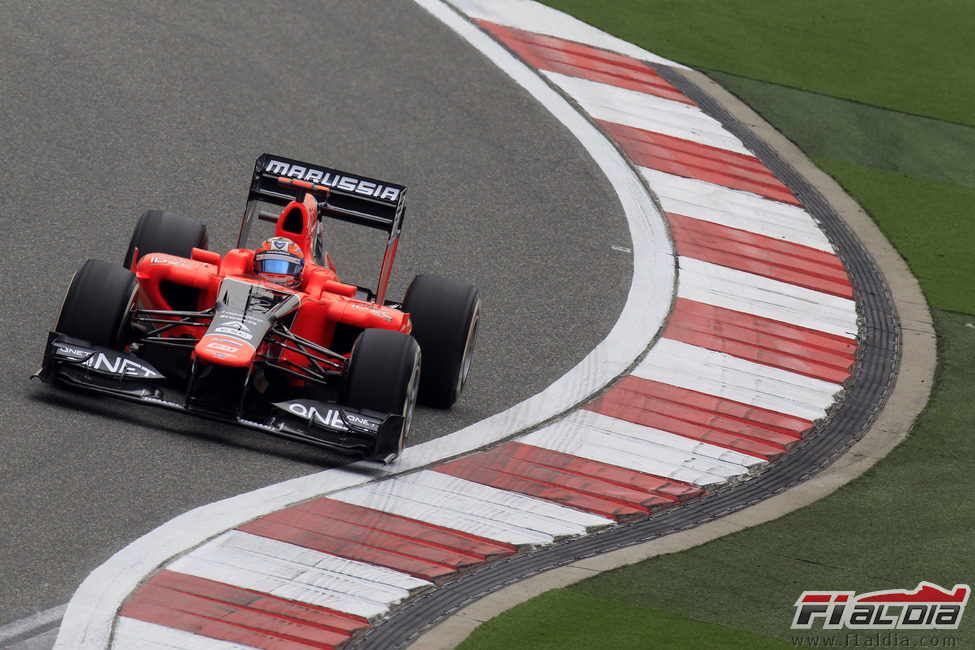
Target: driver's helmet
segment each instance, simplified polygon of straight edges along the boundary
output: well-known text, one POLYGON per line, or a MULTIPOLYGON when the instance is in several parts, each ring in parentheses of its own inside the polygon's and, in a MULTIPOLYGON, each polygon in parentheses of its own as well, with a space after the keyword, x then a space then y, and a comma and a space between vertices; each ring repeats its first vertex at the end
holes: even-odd
POLYGON ((273 237, 262 242, 255 252, 254 261, 254 269, 257 274, 268 281, 294 289, 300 285, 304 264, 304 256, 300 248, 292 241, 284 237, 273 237))

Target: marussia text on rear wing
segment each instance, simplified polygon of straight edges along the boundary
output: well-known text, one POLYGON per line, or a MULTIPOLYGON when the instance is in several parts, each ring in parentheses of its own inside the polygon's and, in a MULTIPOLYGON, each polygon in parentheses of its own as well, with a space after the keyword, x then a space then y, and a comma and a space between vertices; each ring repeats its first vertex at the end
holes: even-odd
POLYGON ((375 292, 375 302, 383 304, 405 212, 405 186, 281 156, 265 153, 257 159, 248 196, 246 211, 241 226, 238 247, 246 247, 252 224, 255 219, 275 220, 281 209, 307 192, 311 192, 320 200, 319 209, 322 216, 385 231, 388 236, 379 279, 375 292))

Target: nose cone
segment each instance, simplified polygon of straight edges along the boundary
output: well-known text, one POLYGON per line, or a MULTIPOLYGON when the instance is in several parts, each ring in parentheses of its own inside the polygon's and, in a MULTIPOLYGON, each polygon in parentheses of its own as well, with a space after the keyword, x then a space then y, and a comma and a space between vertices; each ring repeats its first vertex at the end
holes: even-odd
POLYGON ((220 334, 207 334, 201 338, 195 347, 195 355, 200 359, 218 365, 233 367, 247 367, 252 363, 256 353, 255 348, 238 338, 220 334))

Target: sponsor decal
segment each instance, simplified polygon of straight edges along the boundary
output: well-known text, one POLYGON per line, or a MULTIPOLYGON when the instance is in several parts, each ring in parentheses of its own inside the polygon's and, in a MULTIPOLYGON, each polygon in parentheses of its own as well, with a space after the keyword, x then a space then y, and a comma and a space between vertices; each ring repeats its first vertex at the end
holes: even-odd
POLYGON ((214 355, 220 358, 226 358, 226 355, 220 353, 225 353, 236 354, 240 348, 241 343, 237 341, 225 339, 218 339, 210 338, 203 347, 203 349, 214 352, 214 355))
POLYGON ((150 379, 162 377, 156 370, 146 364, 141 363, 131 358, 119 355, 99 352, 90 356, 82 365, 96 371, 125 377, 129 377, 150 379))
POLYGON ((367 304, 351 303, 350 307, 354 309, 363 310, 367 311, 386 322, 392 322, 392 317, 386 309, 372 306, 367 304))
POLYGON ((372 431, 377 431, 378 427, 377 423, 360 415, 346 412, 345 414, 345 420, 354 426, 363 428, 372 431))
POLYGON ((835 629, 872 630, 958 630, 971 590, 968 584, 957 584, 950 590, 922 581, 915 590, 888 590, 857 594, 852 591, 804 591, 794 604, 796 610, 791 629, 810 629, 817 625, 826 630, 835 629))
POLYGON ((288 411, 313 423, 327 428, 348 431, 348 428, 343 421, 341 414, 338 409, 326 409, 323 414, 316 406, 303 404, 299 402, 292 402, 287 405, 288 411))
POLYGON ((319 169, 312 167, 270 159, 265 166, 265 171, 272 174, 314 183, 356 194, 386 201, 394 202, 398 200, 401 192, 399 188, 341 173, 319 169))
POLYGON ((214 328, 213 332, 218 333, 227 334, 248 341, 253 340, 253 335, 245 329, 243 324, 239 323, 228 323, 214 328))
POLYGON ((378 431, 379 423, 371 418, 337 408, 332 408, 324 404, 307 404, 297 401, 274 404, 279 408, 308 421, 315 425, 325 428, 346 432, 350 430, 348 425, 373 432, 378 431))
POLYGON ((64 357, 76 361, 80 361, 95 353, 91 350, 73 347, 63 344, 56 344, 57 356, 64 357))
POLYGON ((191 263, 185 260, 177 258, 152 256, 149 261, 153 264, 162 264, 187 268, 191 267, 191 263))
MULTIPOLYGON (((254 340, 256 335, 250 328, 249 324, 243 318, 237 319, 225 313, 220 313, 213 320, 207 331, 206 339, 212 339, 224 344, 239 347, 244 344, 256 349, 254 340)), ((255 325, 258 323, 249 323, 255 325)), ((208 345, 204 347, 212 347, 208 345)))
POLYGON ((221 309, 219 315, 220 318, 232 321, 229 323, 220 323, 223 324, 227 324, 234 327, 246 327, 247 324, 254 325, 262 322, 262 318, 241 312, 228 309, 221 309))

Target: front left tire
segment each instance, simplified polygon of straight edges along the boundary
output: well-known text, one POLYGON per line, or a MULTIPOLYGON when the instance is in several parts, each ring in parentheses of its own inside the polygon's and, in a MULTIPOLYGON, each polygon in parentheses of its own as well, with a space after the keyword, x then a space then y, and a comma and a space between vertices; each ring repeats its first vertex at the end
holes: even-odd
POLYGON ((124 346, 138 285, 135 275, 126 268, 99 260, 88 259, 75 274, 67 290, 53 329, 57 332, 86 341, 96 346, 120 349, 124 346))

